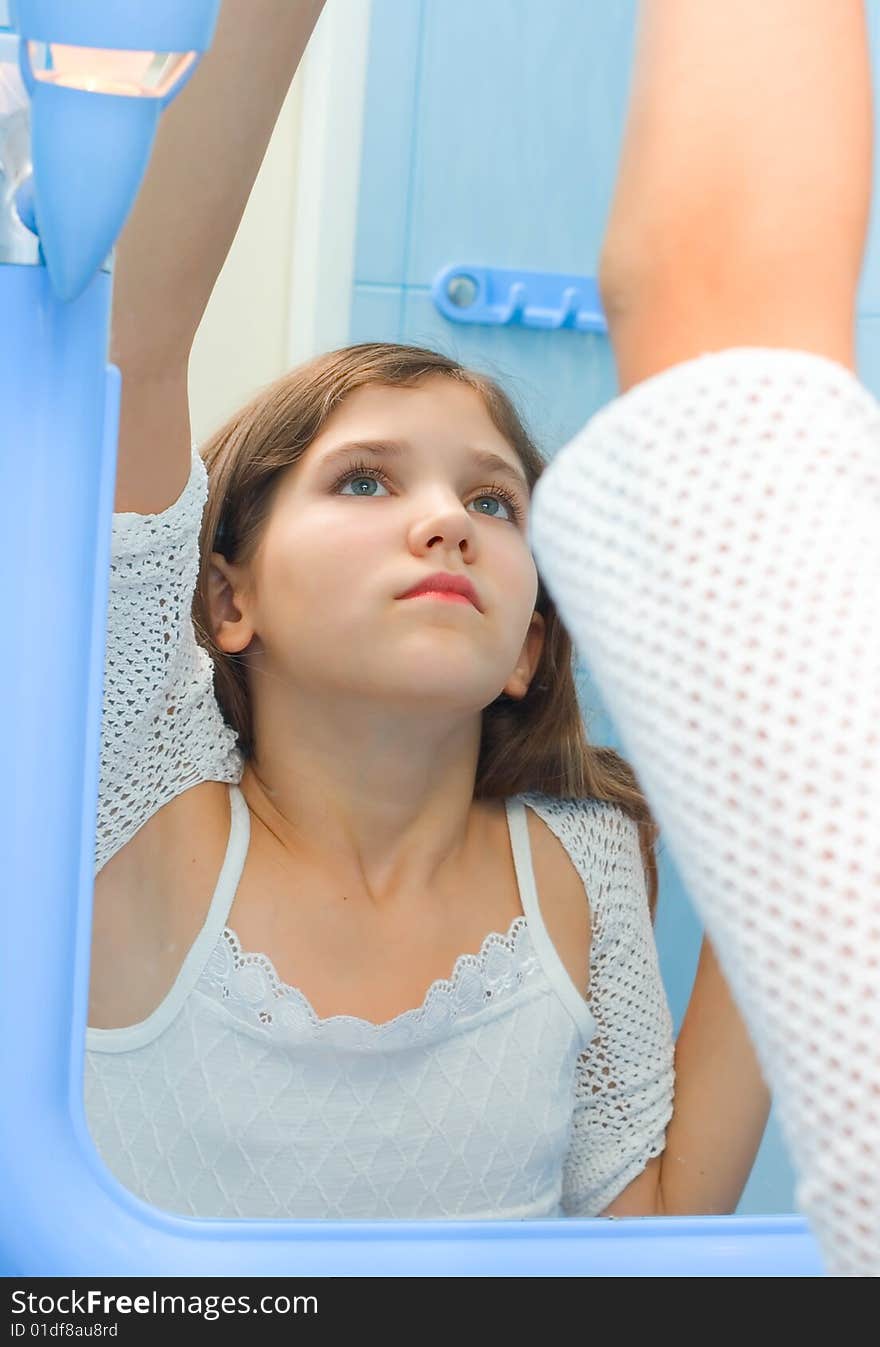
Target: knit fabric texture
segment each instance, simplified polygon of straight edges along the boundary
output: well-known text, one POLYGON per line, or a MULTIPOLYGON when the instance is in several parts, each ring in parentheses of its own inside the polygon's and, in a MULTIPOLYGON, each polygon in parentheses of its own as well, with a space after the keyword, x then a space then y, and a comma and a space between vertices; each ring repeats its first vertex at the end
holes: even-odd
POLYGON ((744 347, 699 356, 647 379, 607 405, 558 454, 536 489, 530 537, 549 590, 593 675, 713 943, 752 1035, 798 1175, 798 1196, 834 1276, 880 1274, 880 752, 880 405, 848 369, 812 352, 744 347))

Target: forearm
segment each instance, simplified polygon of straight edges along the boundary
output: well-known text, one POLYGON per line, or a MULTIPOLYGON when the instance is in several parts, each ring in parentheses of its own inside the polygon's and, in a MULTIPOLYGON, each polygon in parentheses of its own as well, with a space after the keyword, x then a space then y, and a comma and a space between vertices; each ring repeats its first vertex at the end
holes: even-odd
POLYGON ((771 1099, 759 1068, 755 1052, 709 942, 704 941, 691 998, 676 1044, 676 1083, 674 1113, 669 1125, 659 1173, 658 1214, 718 1214, 734 1211, 750 1173, 765 1129, 771 1099))
POLYGON ((111 358, 125 370, 134 367, 149 375, 186 360, 194 335, 235 235, 285 97, 325 0, 223 0, 214 41, 191 81, 162 117, 147 174, 118 245, 114 273, 111 358))
POLYGON ((600 262, 600 281, 623 389, 664 367, 705 351, 736 345, 798 345, 849 363, 854 308, 870 206, 872 134, 870 67, 862 0, 741 0, 736 5, 702 0, 642 0, 628 119, 600 262))

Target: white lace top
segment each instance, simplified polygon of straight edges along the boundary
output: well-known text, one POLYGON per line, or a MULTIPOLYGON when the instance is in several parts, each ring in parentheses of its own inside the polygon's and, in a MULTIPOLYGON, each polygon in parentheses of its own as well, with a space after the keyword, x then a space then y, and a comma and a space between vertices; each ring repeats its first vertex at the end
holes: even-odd
POLYGON ((777 349, 741 348, 701 356, 647 379, 601 410, 557 456, 535 492, 531 531, 537 560, 571 634, 586 657, 667 840, 703 918, 756 1045, 799 1176, 798 1197, 819 1238, 832 1274, 880 1274, 880 407, 849 370, 818 355, 777 349))
POLYGON ((106 1163, 125 1186, 160 1208, 203 1217, 516 1218, 599 1214, 663 1147, 673 1094, 673 1031, 653 945, 636 824, 610 804, 527 795, 506 802, 523 912, 506 931, 488 934, 479 953, 460 955, 449 978, 431 986, 422 1005, 380 1026, 352 1016, 318 1017, 302 992, 279 981, 268 952, 245 952, 227 922, 249 841, 249 812, 238 786, 244 764, 214 699, 211 661, 192 635, 191 609, 208 476, 195 450, 189 482, 178 500, 160 515, 114 515, 99 788, 96 871, 164 804, 203 779, 225 780, 230 785, 231 825, 227 851, 207 918, 166 999, 145 1022, 119 1030, 87 1030, 85 1099, 90 1131, 106 1163), (531 864, 525 807, 536 811, 563 844, 583 880, 593 919, 589 999, 574 986, 543 925, 531 864))

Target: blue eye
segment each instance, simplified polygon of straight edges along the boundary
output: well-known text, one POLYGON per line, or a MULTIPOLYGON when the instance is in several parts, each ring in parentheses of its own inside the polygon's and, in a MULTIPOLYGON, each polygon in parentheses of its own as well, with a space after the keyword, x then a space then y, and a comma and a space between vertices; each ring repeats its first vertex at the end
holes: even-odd
MULTIPOLYGON (((382 470, 357 462, 345 470, 333 484, 331 489, 334 493, 371 498, 378 498, 379 492, 374 488, 381 487, 388 494, 389 480, 382 470)), ((491 483, 490 489, 473 498, 469 505, 478 507, 477 512, 487 517, 518 525, 523 523, 524 515, 523 507, 514 495, 499 483, 491 483)))
POLYGON ((360 473, 351 475, 341 484, 344 488, 350 486, 354 487, 353 491, 349 493, 343 489, 339 494, 350 494, 364 496, 373 496, 379 493, 370 488, 385 487, 375 476, 360 473))
MULTIPOLYGON (((470 504, 474 505, 478 501, 489 501, 493 505, 504 505, 504 508, 511 513, 513 519, 517 519, 516 511, 511 501, 507 500, 503 500, 499 501, 499 497, 495 496, 477 496, 470 504)), ((481 515, 485 515, 492 519, 497 519, 495 513, 489 513, 489 511, 477 511, 481 515)))

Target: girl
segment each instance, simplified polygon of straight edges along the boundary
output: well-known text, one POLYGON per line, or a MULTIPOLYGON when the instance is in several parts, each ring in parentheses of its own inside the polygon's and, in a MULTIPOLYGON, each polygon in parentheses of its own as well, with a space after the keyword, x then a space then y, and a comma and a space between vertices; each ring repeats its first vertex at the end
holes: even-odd
POLYGON ((646 0, 642 10, 634 97, 605 249, 605 302, 624 392, 559 454, 537 492, 532 538, 548 584, 600 684, 745 1011, 797 1166, 799 1198, 820 1239, 830 1273, 880 1275, 880 758, 880 631, 876 617, 880 551, 880 406, 854 376, 856 299, 870 207, 872 116, 866 20, 860 0, 751 0, 708 6, 704 0, 646 0))
POLYGON ((493 383, 432 352, 377 343, 322 355, 264 390, 198 452, 190 449, 185 376, 189 346, 242 210, 284 93, 321 5, 226 0, 212 52, 167 119, 117 261, 113 356, 124 378, 107 641, 86 1084, 86 1110, 99 1152, 124 1184, 160 1207, 200 1216, 513 1218, 730 1211, 738 1201, 765 1125, 769 1101, 747 1038, 707 945, 676 1048, 652 939, 654 827, 633 775, 616 754, 587 747, 577 713, 569 643, 528 550, 528 506, 543 465, 509 401, 493 383))

